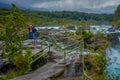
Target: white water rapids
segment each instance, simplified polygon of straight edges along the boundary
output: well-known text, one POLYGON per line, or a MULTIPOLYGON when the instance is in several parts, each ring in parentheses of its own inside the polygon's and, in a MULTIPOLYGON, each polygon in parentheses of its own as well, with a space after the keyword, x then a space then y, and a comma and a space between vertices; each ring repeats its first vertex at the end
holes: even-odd
POLYGON ((106 50, 107 56, 107 61, 108 59, 107 64, 107 71, 111 74, 113 74, 117 76, 120 76, 120 37, 118 37, 118 41, 117 44, 112 44, 114 45, 110 47, 106 50))

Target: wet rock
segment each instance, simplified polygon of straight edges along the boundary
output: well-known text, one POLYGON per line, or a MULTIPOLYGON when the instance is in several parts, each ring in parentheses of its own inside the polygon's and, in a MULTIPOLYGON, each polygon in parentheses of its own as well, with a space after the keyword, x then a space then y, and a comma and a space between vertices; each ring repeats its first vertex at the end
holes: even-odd
POLYGON ((0 41, 0 49, 2 49, 2 41, 0 41))
POLYGON ((5 58, 0 57, 0 69, 6 65, 8 65, 10 63, 8 59, 3 59, 5 58))
POLYGON ((53 52, 48 52, 47 58, 47 62, 53 62, 55 58, 53 54, 53 52))
POLYGON ((13 66, 8 59, 5 59, 0 56, 0 73, 6 73, 8 71, 13 68, 13 66))
POLYGON ((64 69, 60 68, 62 69, 56 69, 54 73, 52 74, 50 74, 52 75, 48 78, 53 79, 57 77, 62 75, 64 71, 64 69))
POLYGON ((0 41, 0 45, 2 45, 2 41, 0 41))

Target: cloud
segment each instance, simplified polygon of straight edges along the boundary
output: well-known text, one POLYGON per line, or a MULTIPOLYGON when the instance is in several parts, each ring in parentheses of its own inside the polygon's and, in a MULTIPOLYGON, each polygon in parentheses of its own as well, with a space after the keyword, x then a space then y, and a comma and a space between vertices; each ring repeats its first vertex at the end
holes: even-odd
MULTIPOLYGON (((106 7, 108 10, 108 7, 118 7, 116 6, 120 4, 120 0, 1 0, 2 2, 9 3, 14 3, 20 6, 29 8, 33 7, 31 8, 45 8, 51 10, 64 10, 77 11, 77 10, 79 11, 81 9, 86 9, 97 10, 101 9, 99 10, 103 9, 103 11, 106 7)), ((113 10, 112 11, 113 13, 113 10)))
POLYGON ((108 0, 101 0, 101 2, 98 1, 98 2, 95 2, 93 8, 105 8, 105 7, 109 7, 109 6, 116 6, 120 4, 120 0, 110 0, 108 1, 108 0), (99 3, 98 3, 99 2, 99 3))
MULTIPOLYGON (((0 0, 0 2, 10 4, 14 3, 15 4, 18 6, 29 7, 30 7, 34 4, 39 3, 46 2, 46 0, 0 0)), ((48 1, 53 1, 51 0, 50 0, 48 1)))
POLYGON ((81 8, 96 9, 102 8, 110 6, 118 6, 116 5, 120 4, 120 0, 55 0, 50 2, 48 1, 40 3, 36 3, 32 5, 32 7, 45 8, 49 8, 53 7, 67 9, 72 9, 81 8))

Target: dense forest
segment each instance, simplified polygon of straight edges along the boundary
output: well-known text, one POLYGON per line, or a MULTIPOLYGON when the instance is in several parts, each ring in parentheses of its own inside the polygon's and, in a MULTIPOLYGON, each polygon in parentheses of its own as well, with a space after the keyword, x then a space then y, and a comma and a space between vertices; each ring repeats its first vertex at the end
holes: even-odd
POLYGON ((98 23, 101 22, 111 22, 112 20, 112 15, 110 14, 94 14, 90 13, 92 14, 80 12, 72 12, 68 11, 58 12, 43 12, 39 11, 33 12, 29 11, 25 11, 25 13, 27 13, 26 17, 27 16, 29 15, 30 16, 35 16, 40 18, 44 18, 57 19, 73 20, 79 21, 80 20, 93 21, 97 21, 98 23), (31 14, 28 13, 33 13, 31 14))
MULTIPOLYGON (((57 11, 53 12, 41 11, 35 11, 25 10, 21 10, 22 13, 26 18, 27 25, 33 23, 31 24, 38 25, 71 25, 69 24, 75 25, 79 24, 80 21, 83 20, 87 21, 92 24, 109 24, 111 23, 113 19, 113 15, 111 14, 100 14, 88 13, 80 12, 64 11, 60 11, 62 12, 57 11)), ((3 19, 2 18, 6 15, 10 13, 10 10, 6 9, 0 9, 0 24, 2 20, 3 22, 3 19)))

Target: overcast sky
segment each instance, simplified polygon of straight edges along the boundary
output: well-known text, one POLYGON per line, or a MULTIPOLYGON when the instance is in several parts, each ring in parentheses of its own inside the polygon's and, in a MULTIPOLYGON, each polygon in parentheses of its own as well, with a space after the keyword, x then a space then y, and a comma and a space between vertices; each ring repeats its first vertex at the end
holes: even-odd
POLYGON ((90 10, 94 12, 96 12, 100 11, 104 13, 113 13, 116 7, 120 4, 120 0, 0 0, 0 2, 5 3, 10 3, 8 4, 13 3, 14 3, 19 6, 29 8, 44 8, 48 10, 57 10, 57 11, 61 10, 74 11, 78 11, 82 10, 86 12, 90 12, 90 10))

